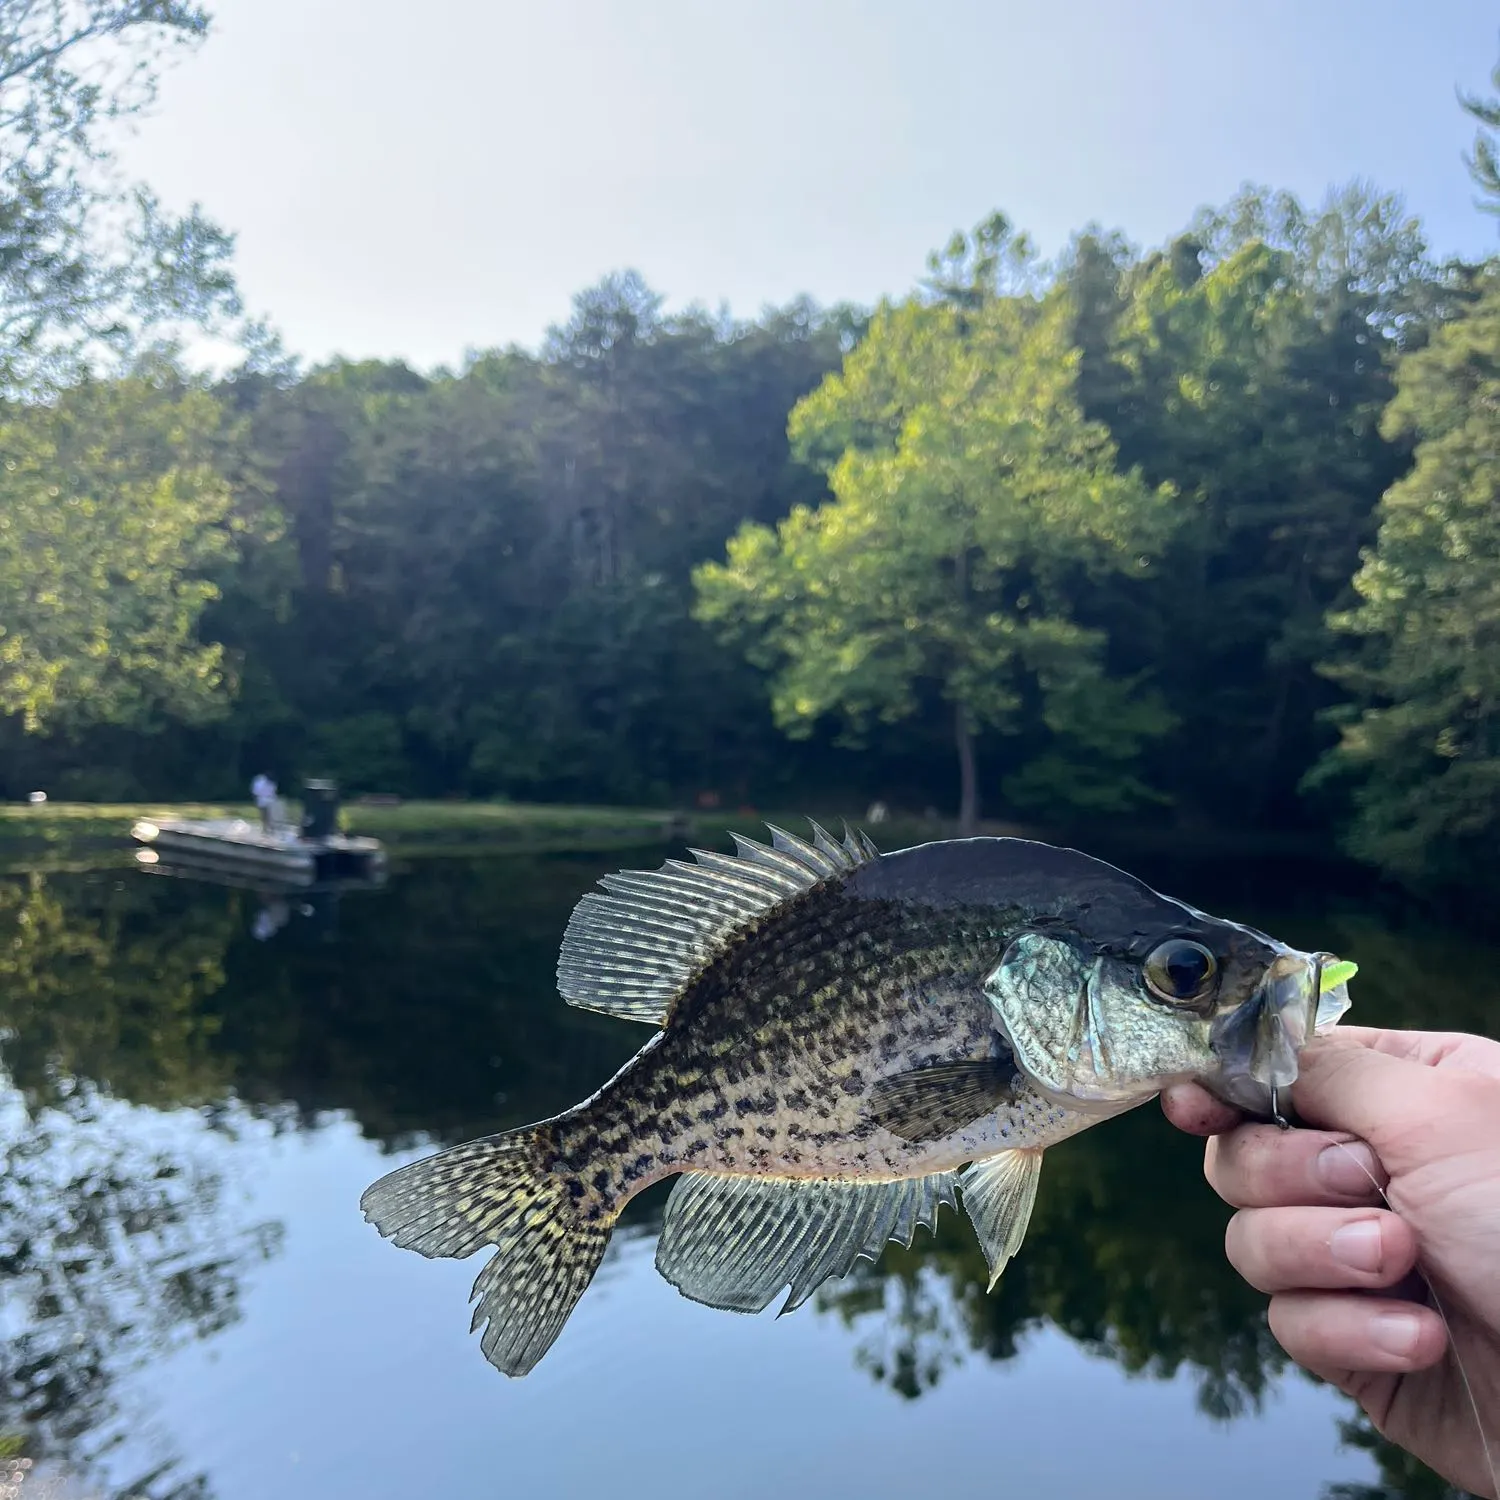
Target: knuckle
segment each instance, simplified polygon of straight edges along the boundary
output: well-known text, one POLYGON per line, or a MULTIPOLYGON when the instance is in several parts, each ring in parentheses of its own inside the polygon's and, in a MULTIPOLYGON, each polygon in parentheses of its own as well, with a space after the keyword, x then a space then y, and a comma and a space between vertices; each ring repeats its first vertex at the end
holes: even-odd
POLYGON ((1465 1115, 1481 1121, 1500 1118, 1500 1077, 1491 1077, 1478 1072, 1455 1070, 1451 1079, 1445 1079, 1445 1083, 1451 1090, 1455 1108, 1465 1115))

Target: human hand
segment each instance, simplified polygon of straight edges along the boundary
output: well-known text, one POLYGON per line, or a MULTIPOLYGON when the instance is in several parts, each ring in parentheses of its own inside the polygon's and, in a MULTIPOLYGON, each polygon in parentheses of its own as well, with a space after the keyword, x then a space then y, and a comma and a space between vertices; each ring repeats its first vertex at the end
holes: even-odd
POLYGON ((1500 1457, 1500 1043, 1466 1035, 1340 1027, 1304 1050, 1291 1099, 1306 1129, 1250 1124, 1196 1085, 1176 1086, 1163 1094, 1163 1108, 1174 1125, 1210 1137, 1204 1171, 1215 1190, 1237 1210, 1226 1233, 1227 1256, 1245 1280, 1270 1295, 1271 1331, 1294 1360, 1355 1398, 1381 1432, 1462 1489, 1496 1500, 1500 1457), (1414 1271, 1420 1266, 1447 1318, 1447 1329, 1414 1271))

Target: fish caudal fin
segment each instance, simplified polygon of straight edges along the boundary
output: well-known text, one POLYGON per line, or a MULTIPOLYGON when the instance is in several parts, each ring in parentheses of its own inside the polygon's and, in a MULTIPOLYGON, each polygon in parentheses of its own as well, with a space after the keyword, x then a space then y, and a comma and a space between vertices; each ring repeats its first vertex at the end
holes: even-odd
POLYGON ((973 1224, 990 1269, 989 1289, 993 1289, 1004 1269, 1022 1246, 1034 1206, 1043 1152, 1032 1149, 1012 1149, 973 1163, 959 1174, 958 1182, 963 1204, 973 1224))
POLYGON ((509 1376, 525 1375, 549 1349, 601 1262, 616 1215, 587 1219, 569 1189, 570 1179, 545 1168, 539 1131, 528 1129, 472 1141, 396 1170, 368 1188, 360 1201, 366 1219, 397 1245, 431 1257, 464 1258, 487 1244, 497 1249, 475 1281, 470 1300, 476 1302, 470 1332, 485 1324, 480 1346, 488 1360, 509 1376))

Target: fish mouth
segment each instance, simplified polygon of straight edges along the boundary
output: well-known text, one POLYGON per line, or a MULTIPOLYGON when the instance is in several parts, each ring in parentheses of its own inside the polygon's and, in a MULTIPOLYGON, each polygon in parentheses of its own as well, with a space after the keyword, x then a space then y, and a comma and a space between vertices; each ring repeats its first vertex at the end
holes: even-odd
POLYGON ((1231 1105, 1264 1118, 1280 1118, 1285 1095, 1298 1076, 1300 1051, 1312 1037, 1332 1027, 1350 1006, 1342 970, 1353 969, 1325 953, 1284 952, 1271 963, 1253 995, 1235 1009, 1214 1019, 1208 1044, 1220 1063, 1219 1072, 1202 1080, 1209 1089, 1231 1105), (1324 985, 1325 968, 1331 980, 1338 973, 1337 982, 1324 985))

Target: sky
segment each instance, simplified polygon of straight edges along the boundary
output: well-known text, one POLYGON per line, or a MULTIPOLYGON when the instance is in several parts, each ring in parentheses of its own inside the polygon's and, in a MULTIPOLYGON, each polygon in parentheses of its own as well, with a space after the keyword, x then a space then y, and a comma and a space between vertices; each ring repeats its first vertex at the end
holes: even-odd
POLYGON ((673 308, 695 301, 745 317, 806 292, 823 303, 903 294, 921 277, 927 251, 999 207, 1050 255, 1091 220, 1149 246, 1169 239, 1202 203, 1222 202, 1249 180, 1318 200, 1330 185, 1359 177, 1404 194, 1438 252, 1480 256, 1496 248, 1497 222, 1477 211, 1461 158, 1473 135, 1454 90, 1484 91, 1500 48, 1500 7, 1474 0, 910 0, 208 0, 217 20, 211 40, 167 74, 156 110, 122 146, 124 163, 177 209, 196 201, 238 237, 237 266, 246 301, 305 359, 401 357, 421 368, 457 363, 467 349, 536 344, 578 291, 615 269, 637 268, 673 308))

